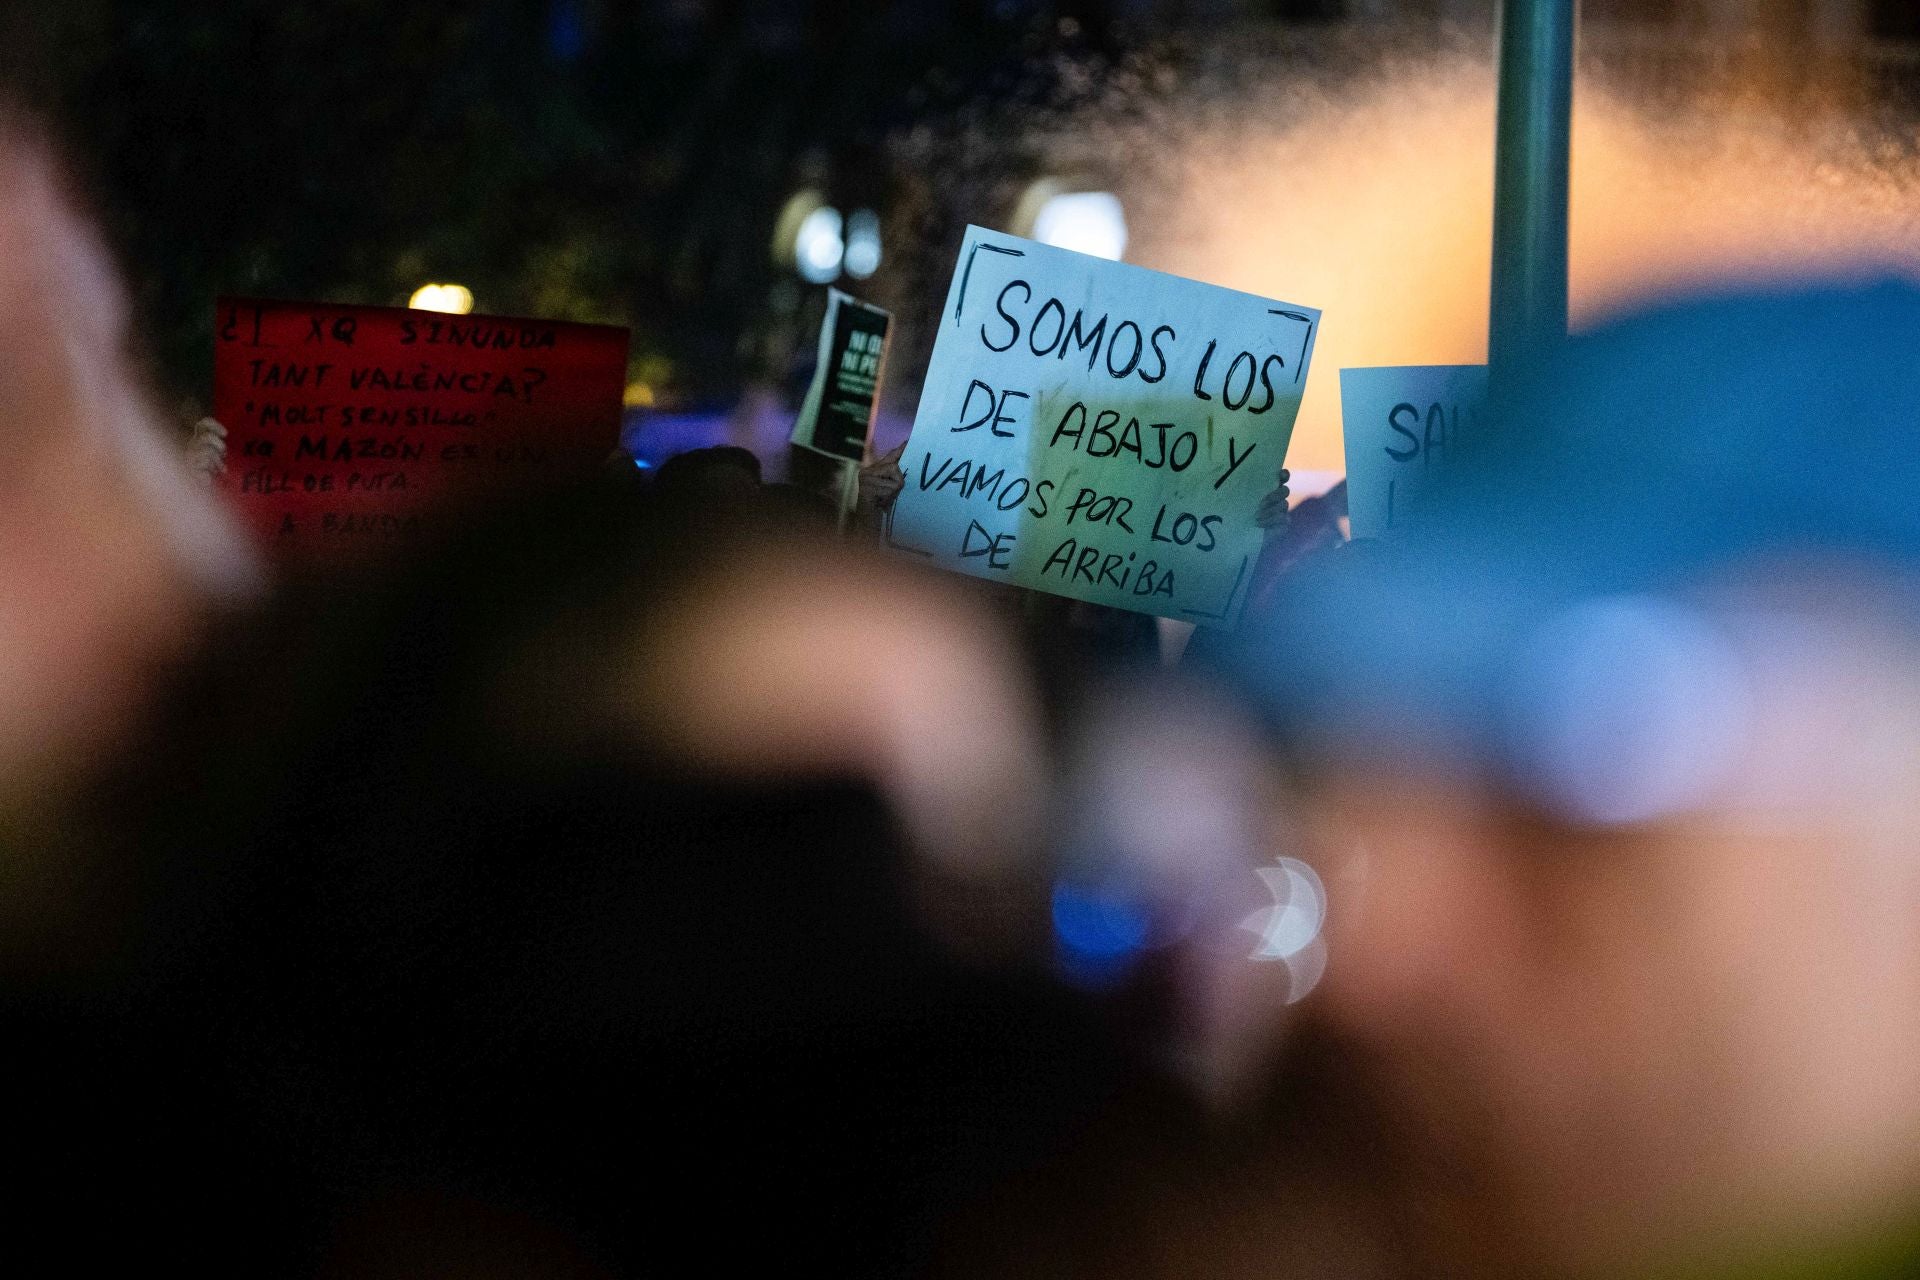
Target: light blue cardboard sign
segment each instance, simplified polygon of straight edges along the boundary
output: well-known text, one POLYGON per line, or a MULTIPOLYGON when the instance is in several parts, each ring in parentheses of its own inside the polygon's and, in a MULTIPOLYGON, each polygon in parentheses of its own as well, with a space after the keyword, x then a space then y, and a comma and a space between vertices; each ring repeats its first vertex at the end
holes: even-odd
POLYGON ((1416 366, 1342 369, 1340 375, 1350 531, 1353 538, 1387 538, 1417 509, 1425 493, 1467 458, 1474 445, 1487 386, 1486 366, 1416 366))
POLYGON ((1320 312, 969 226, 957 262, 909 443, 902 460, 906 481, 891 518, 890 544, 958 572, 1139 612, 1225 627, 1238 621, 1263 536, 1253 519, 1261 499, 1273 490, 1300 403, 1320 312))

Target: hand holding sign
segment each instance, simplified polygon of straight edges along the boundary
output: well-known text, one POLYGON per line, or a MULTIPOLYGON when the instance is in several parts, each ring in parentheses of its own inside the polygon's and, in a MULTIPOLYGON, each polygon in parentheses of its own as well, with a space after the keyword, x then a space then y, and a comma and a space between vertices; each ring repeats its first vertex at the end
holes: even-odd
POLYGON ((1230 627, 1238 618, 1262 532, 1253 517, 1289 442, 1320 313, 972 227, 962 246, 905 460, 906 483, 895 510, 892 543, 957 571, 1110 606, 1230 627))
POLYGON ((1254 521, 1265 533, 1268 539, 1284 535, 1288 527, 1290 490, 1288 484, 1290 473, 1286 468, 1280 468, 1276 478, 1276 488, 1263 498, 1254 515, 1254 521))
POLYGON ((190 470, 206 485, 212 485, 214 478, 225 472, 227 455, 227 433, 224 425, 211 416, 203 416, 194 425, 187 445, 187 457, 190 470))
POLYGON ((858 500, 860 505, 881 509, 890 508, 904 487, 905 477, 900 460, 908 444, 904 441, 890 451, 861 465, 858 478, 858 500))

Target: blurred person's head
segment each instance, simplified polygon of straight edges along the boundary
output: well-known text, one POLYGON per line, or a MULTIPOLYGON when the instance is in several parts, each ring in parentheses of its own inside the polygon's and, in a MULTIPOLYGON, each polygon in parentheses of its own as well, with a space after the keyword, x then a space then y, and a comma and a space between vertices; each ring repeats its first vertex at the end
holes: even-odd
POLYGON ((46 1112, 61 1148, 101 1153, 115 1188, 163 1163, 178 1174, 140 1203, 140 1226, 92 1249, 213 1234, 244 1271, 263 1271, 308 1240, 354 1275, 473 1239, 582 1248, 622 1275, 694 1254, 716 1272, 813 1262, 839 1275, 922 1274, 948 1219, 974 1197, 1066 1143, 1133 1073, 1089 1001, 982 958, 1018 948, 955 950, 982 898, 1004 907, 1037 835, 1044 775, 1032 696, 1009 638, 935 577, 751 517, 716 526, 600 485, 522 503, 300 616, 293 653, 228 652, 221 674, 241 704, 171 812, 142 832, 170 896, 152 898, 139 1004, 163 1033, 125 1072, 194 1085, 165 1115, 123 1087, 114 1106, 46 1112), (252 1173, 281 1155, 296 1167, 281 1182, 252 1173))
POLYGON ((1336 557, 1285 597, 1266 672, 1303 763, 1328 881, 1355 885, 1331 897, 1321 1010, 1350 1041, 1406 1140, 1397 1154, 1460 1262, 1619 1274, 1621 1268, 1861 1264, 1914 1244, 1920 1216, 1920 447, 1920 292, 1887 285, 1706 299, 1615 321, 1505 384, 1469 471, 1408 538, 1363 557, 1336 557))
MULTIPOLYGON (((106 755, 130 728, 163 668, 184 653, 206 603, 246 590, 254 571, 243 545, 206 490, 192 483, 176 440, 170 439, 128 356, 127 306, 104 249, 70 202, 50 150, 26 124, 0 110, 0 831, 62 795, 75 778, 106 755)), ((21 837, 6 858, 0 899, 32 916, 40 899, 25 886, 57 883, 31 837, 21 837)))

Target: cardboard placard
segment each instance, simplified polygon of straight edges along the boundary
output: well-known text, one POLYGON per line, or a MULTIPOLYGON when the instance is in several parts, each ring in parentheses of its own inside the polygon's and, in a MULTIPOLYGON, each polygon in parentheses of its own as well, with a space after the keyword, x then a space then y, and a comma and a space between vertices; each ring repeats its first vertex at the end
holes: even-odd
POLYGON ((889 543, 957 571, 1105 605, 1217 626, 1236 625, 1263 536, 1253 517, 1282 464, 1315 342, 1320 312, 972 227, 962 244, 903 467, 907 481, 892 516, 889 543))
POLYGON ((835 289, 829 289, 814 376, 790 437, 791 443, 836 458, 859 464, 865 457, 877 405, 890 320, 889 313, 835 289))
POLYGON ((618 442, 629 332, 618 327, 377 307, 223 298, 217 300, 213 414, 228 431, 227 467, 221 483, 271 554, 286 561, 332 560, 420 535, 440 514, 486 495, 556 484, 593 473, 618 442))
POLYGON ((1352 538, 1386 538, 1418 507, 1423 497, 1470 453, 1487 387, 1486 367, 1477 365, 1352 368, 1341 370, 1342 424, 1348 475, 1348 510, 1352 538))

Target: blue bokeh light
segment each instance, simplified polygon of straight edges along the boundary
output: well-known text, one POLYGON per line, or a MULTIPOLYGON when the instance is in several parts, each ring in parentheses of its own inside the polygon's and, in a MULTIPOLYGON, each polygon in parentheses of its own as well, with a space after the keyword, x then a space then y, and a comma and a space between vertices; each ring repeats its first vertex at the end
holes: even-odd
POLYGON ((1052 896, 1052 920, 1061 961, 1069 977, 1103 985, 1123 977, 1147 945, 1151 930, 1151 917, 1146 905, 1108 886, 1093 885, 1065 878, 1056 882, 1052 896))

